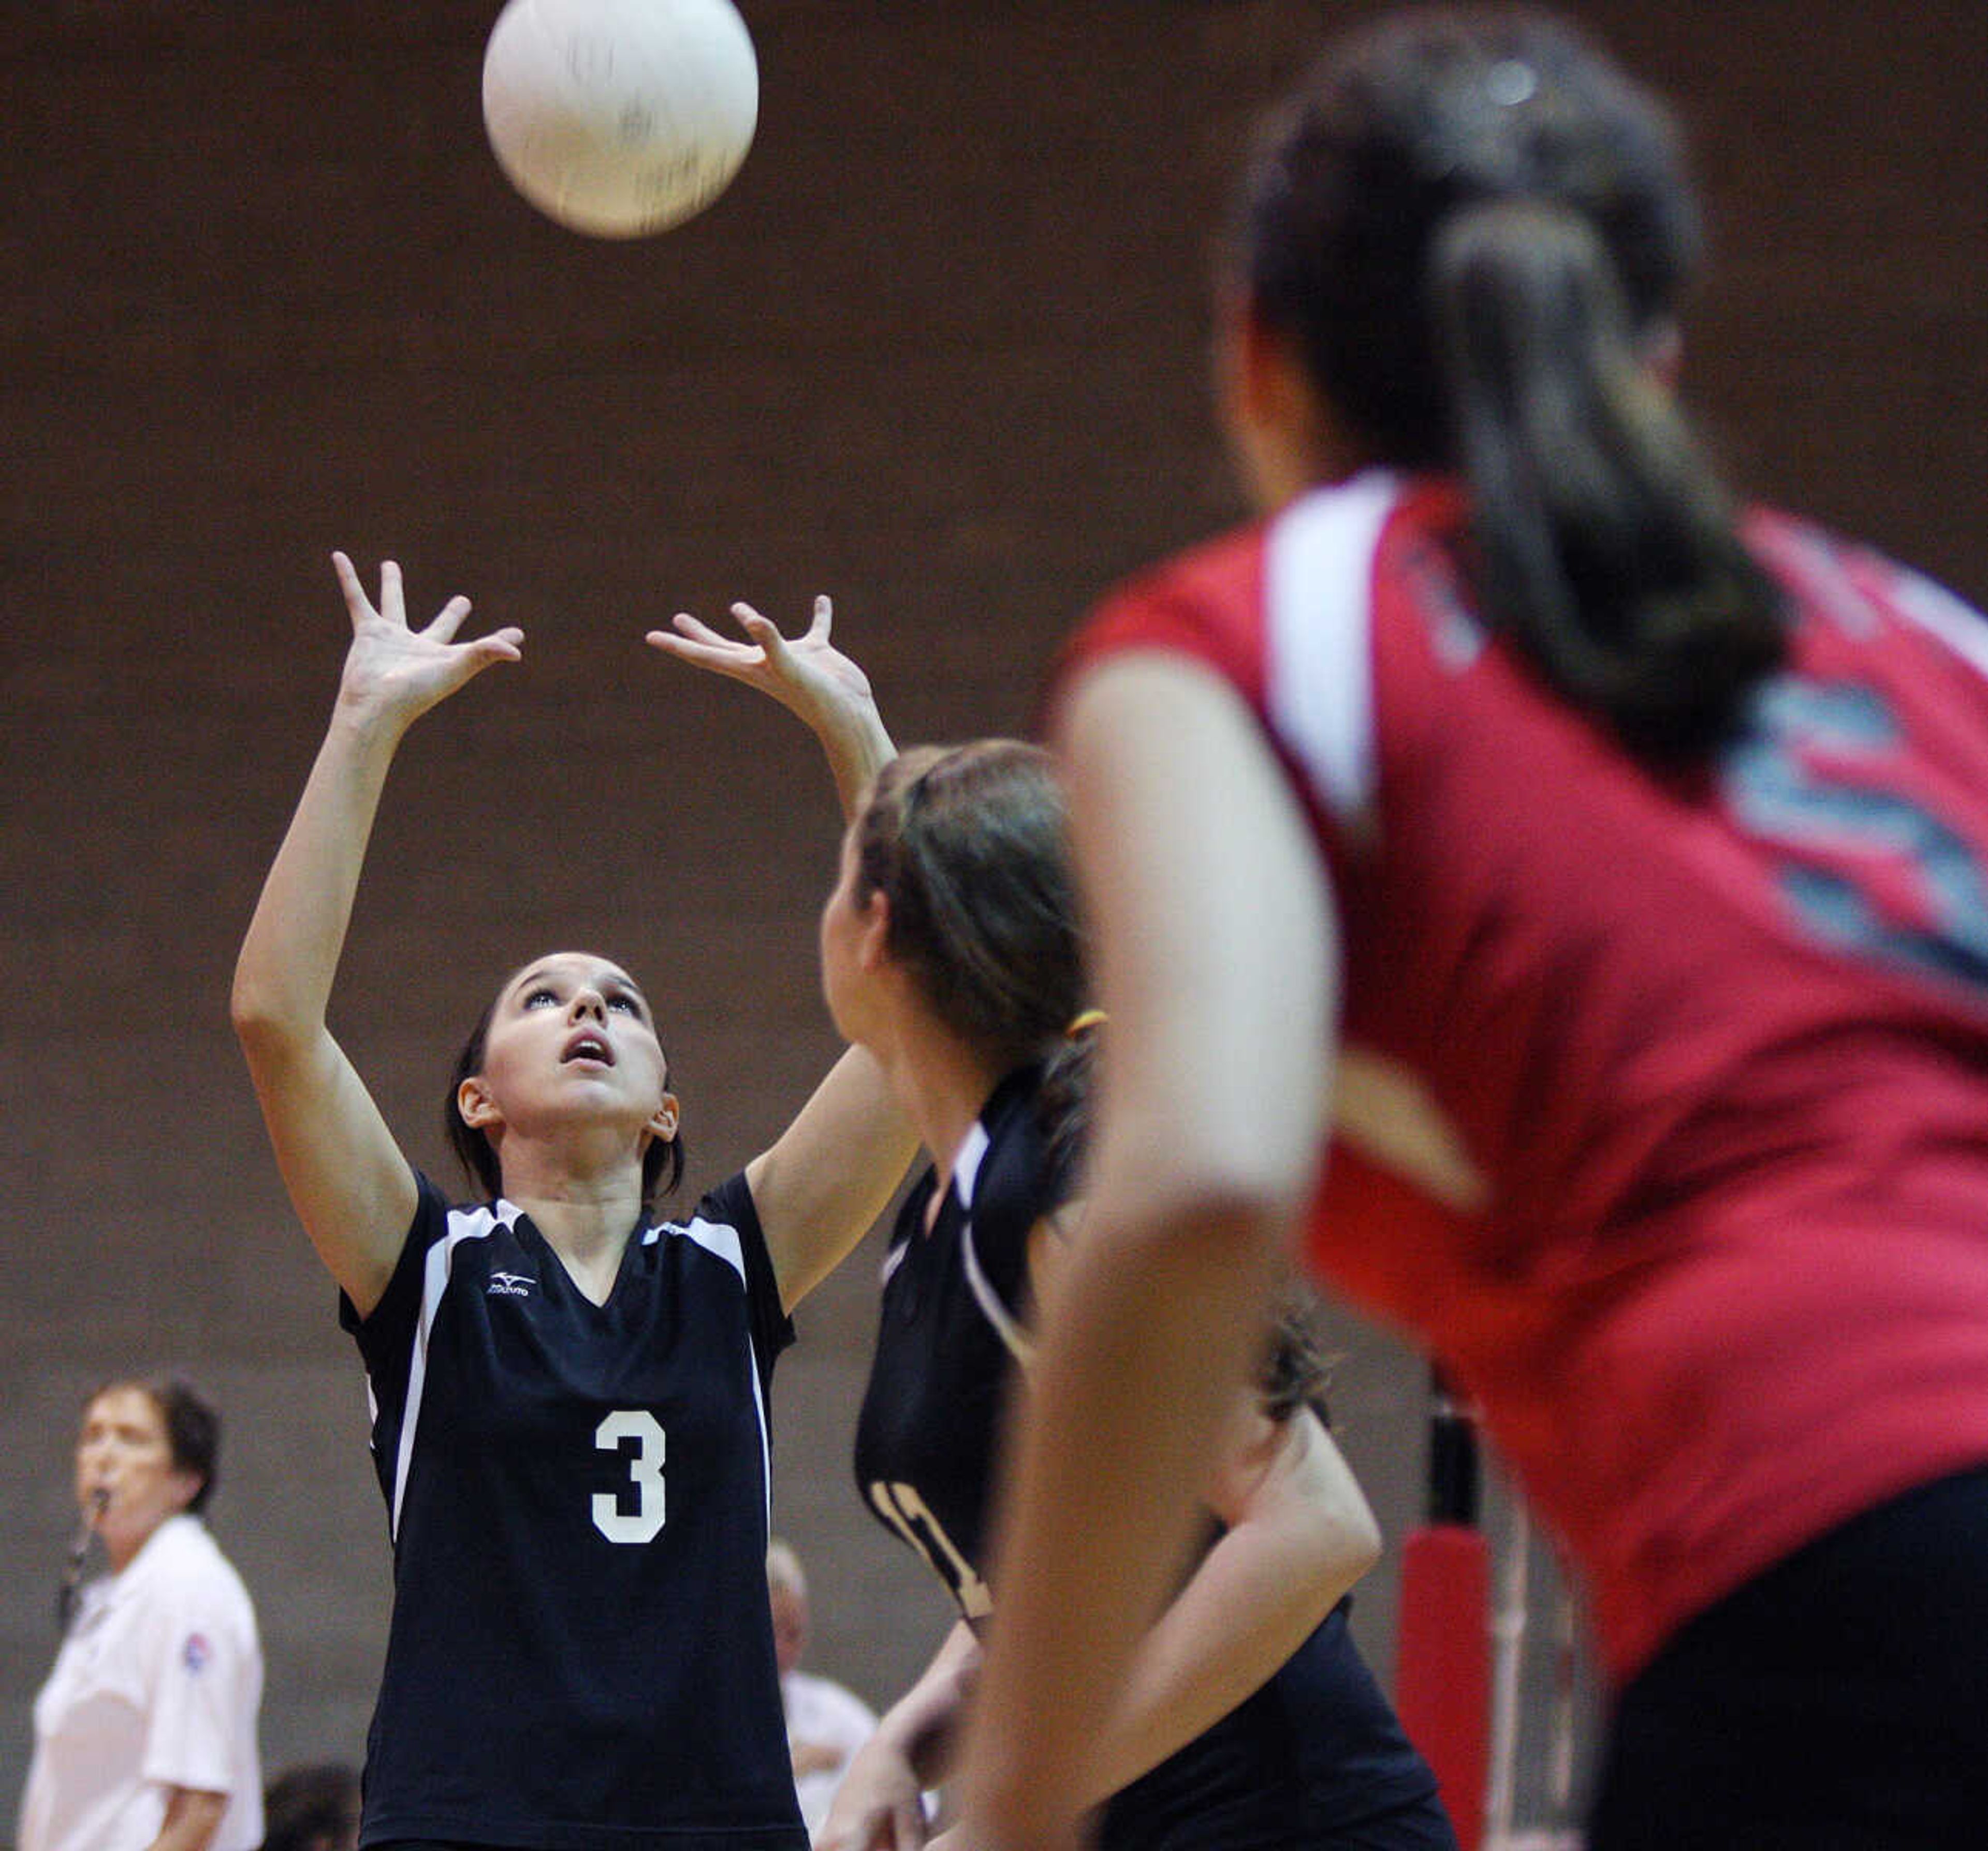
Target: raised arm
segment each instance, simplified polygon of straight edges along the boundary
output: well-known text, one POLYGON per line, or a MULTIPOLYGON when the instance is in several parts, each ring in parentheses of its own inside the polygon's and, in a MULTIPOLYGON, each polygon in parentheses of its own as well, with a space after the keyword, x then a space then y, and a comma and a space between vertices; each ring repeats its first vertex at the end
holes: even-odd
MULTIPOLYGON (((879 1066, 865 1051, 852 1047, 840 1057, 776 1144, 749 1164, 746 1173, 786 1307, 790 1309, 861 1239, 888 1205, 917 1149, 917 1141, 879 1066)), ((665 655, 752 686, 784 705, 814 732, 830 765, 846 821, 852 820, 876 773, 896 754, 863 670, 833 645, 831 601, 816 597, 810 629, 800 638, 783 638, 776 626, 744 603, 731 607, 748 641, 728 639, 686 613, 675 617, 674 631, 651 631, 647 640, 665 655)))
POLYGON ((996 1562, 1000 1606, 961 1771, 965 1840, 977 1851, 1048 1851, 1074 1843, 1094 1743, 1190 1534, 1195 1492, 1255 1342, 1314 1170, 1335 1017, 1337 952, 1328 893, 1307 829, 1241 702, 1212 675, 1178 658, 1128 655, 1090 672, 1072 692, 1060 737, 1070 777, 1073 839, 1095 935, 1099 1002, 1110 1013, 1086 1231, 1043 1331, 996 1562))
POLYGON ((466 644, 453 641, 470 607, 467 598, 455 597, 422 629, 407 624, 399 567, 384 563, 378 607, 369 599, 349 558, 333 555, 353 631, 330 726, 263 889, 237 960, 231 1010, 283 1178, 300 1220, 325 1264, 363 1315, 372 1310, 390 1277, 415 1203, 413 1173, 367 1090, 326 1027, 326 1007, 380 794, 398 743, 414 719, 494 662, 518 659, 522 632, 510 627, 466 644))

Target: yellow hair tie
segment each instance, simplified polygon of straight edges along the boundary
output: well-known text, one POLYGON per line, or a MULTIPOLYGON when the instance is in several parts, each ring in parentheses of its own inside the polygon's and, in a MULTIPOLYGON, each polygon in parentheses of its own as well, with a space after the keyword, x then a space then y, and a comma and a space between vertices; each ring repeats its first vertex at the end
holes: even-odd
POLYGON ((1087 1030, 1100 1027, 1108 1020, 1107 1014, 1101 1009, 1093 1007, 1084 1010, 1071 1020, 1065 1031, 1066 1038, 1073 1039, 1087 1030))

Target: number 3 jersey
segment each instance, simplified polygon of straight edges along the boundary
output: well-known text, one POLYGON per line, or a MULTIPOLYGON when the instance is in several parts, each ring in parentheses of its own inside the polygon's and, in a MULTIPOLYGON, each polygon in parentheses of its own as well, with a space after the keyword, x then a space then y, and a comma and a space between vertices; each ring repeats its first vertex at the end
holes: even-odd
POLYGON ((1283 763, 1330 871, 1341 932, 1344 1000, 1337 1138, 1310 1233, 1313 1260, 1335 1284, 1432 1349, 1482 1409, 1502 1453, 1586 1570, 1609 1666, 1626 1676, 1684 1619, 1856 1511, 1988 1454, 1988 624, 1923 577, 1808 525, 1763 509, 1746 519, 1746 543, 1783 591, 1790 628, 1786 664, 1756 687, 1729 746, 1686 773, 1652 773, 1545 686, 1473 614, 1466 509, 1452 483, 1371 472, 1324 489, 1138 578, 1110 597, 1073 645, 1064 671, 1130 651, 1185 656, 1230 682, 1283 763))
POLYGON ((785 1737, 765 1582, 769 1480, 766 1401, 773 1359, 793 1338, 743 1176, 706 1195, 691 1218, 637 1232, 604 1304, 582 1294, 529 1217, 508 1203, 452 1210, 424 1177, 404 1250, 380 1302, 363 1321, 341 1304, 367 1366, 375 1466, 389 1512, 395 1589, 387 1660, 368 1744, 362 1843, 411 1839, 580 1851, 805 1851, 785 1737))
MULTIPOLYGON (((997 1601, 982 1575, 1006 1399, 1029 1348, 1027 1248, 1030 1232, 1066 1193, 1039 1125, 1040 1069, 1027 1067, 1003 1080, 970 1133, 928 1232, 935 1176, 929 1169, 905 1200, 888 1250, 876 1354, 859 1421, 855 1468, 865 1501, 942 1579, 969 1622, 999 1626, 997 1601)), ((1397 1851, 1456 1851, 1429 1769, 1410 1745, 1354 1645, 1343 1602, 1268 1683, 1213 1727, 1113 1797, 1098 1826, 1102 1851, 1301 1851, 1352 1842, 1337 1835, 1363 1828, 1357 1842, 1397 1851)))

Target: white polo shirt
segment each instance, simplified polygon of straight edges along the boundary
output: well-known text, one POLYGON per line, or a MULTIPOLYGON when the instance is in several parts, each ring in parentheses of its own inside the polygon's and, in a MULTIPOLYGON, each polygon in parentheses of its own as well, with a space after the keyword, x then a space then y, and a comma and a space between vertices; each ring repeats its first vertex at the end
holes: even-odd
POLYGON ((161 1524, 121 1572, 88 1586, 49 1677, 34 1703, 35 1747, 21 1811, 19 1851, 145 1851, 161 1831, 170 1792, 176 1787, 229 1795, 211 1851, 253 1851, 262 1838, 262 1780, 256 1733, 264 1672, 253 1608, 245 1586, 198 1518, 182 1514, 161 1524))
POLYGON ((850 1763, 878 1727, 876 1715, 860 1698, 834 1681, 794 1670, 781 1675, 781 1692, 790 1749, 809 1748, 833 1751, 839 1758, 833 1765, 796 1775, 796 1788, 805 1825, 812 1836, 826 1819, 837 1791, 850 1763))

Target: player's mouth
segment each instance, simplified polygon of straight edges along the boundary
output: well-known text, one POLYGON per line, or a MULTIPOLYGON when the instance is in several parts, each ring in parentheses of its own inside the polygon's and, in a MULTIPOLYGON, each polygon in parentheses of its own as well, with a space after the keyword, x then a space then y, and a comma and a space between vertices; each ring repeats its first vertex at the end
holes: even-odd
POLYGON ((594 1030, 581 1030, 570 1037, 561 1053, 562 1064, 588 1061, 610 1067, 615 1064, 614 1051, 605 1037, 594 1030))

